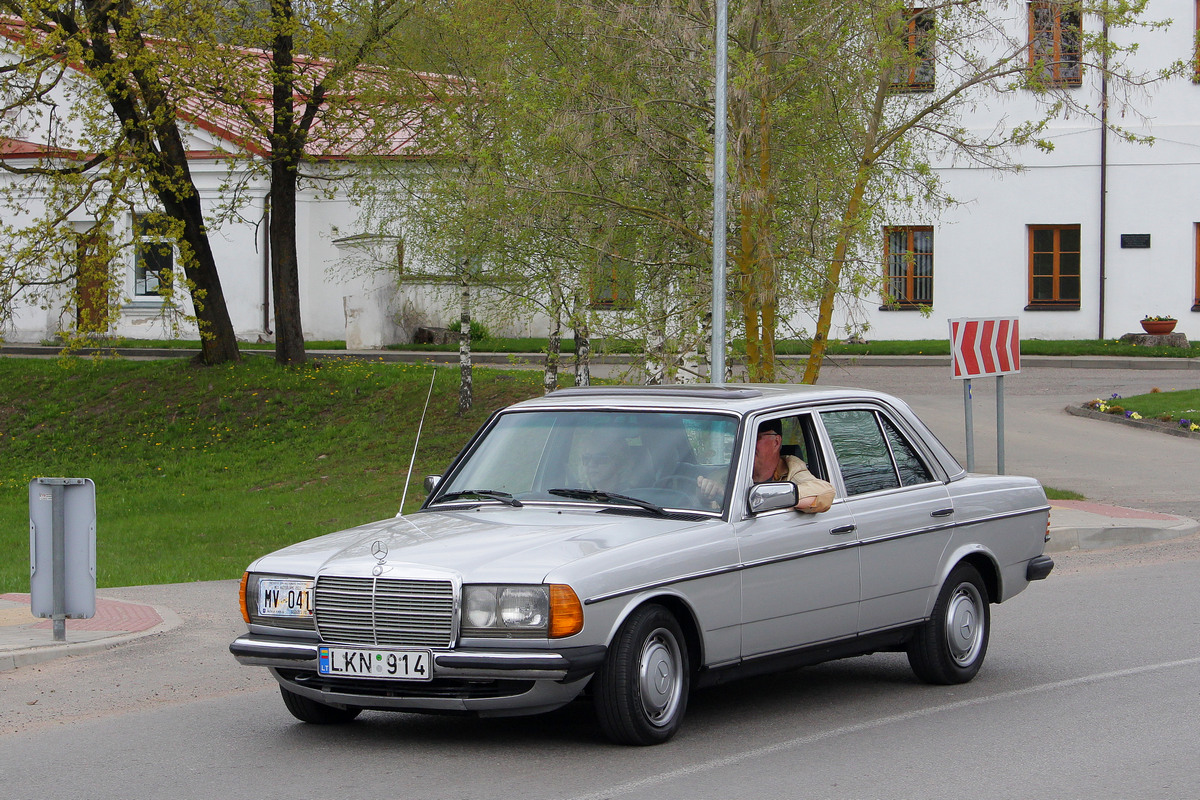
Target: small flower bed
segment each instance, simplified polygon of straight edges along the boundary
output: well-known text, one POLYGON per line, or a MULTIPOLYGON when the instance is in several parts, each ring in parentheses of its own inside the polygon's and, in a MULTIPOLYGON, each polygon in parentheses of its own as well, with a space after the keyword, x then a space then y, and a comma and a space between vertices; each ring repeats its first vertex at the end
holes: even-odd
MULTIPOLYGON (((1105 399, 1098 398, 1082 404, 1084 408, 1132 420, 1144 420, 1166 426, 1173 427, 1177 426, 1189 432, 1195 433, 1200 432, 1200 417, 1190 418, 1177 418, 1170 413, 1152 413, 1148 419, 1137 411, 1126 408, 1116 401, 1122 400, 1121 394, 1114 393, 1105 399)), ((1200 410, 1193 408, 1182 409, 1183 413, 1196 413, 1200 414, 1200 410)), ((1163 394, 1160 389, 1152 389, 1150 394, 1159 395, 1163 394)))

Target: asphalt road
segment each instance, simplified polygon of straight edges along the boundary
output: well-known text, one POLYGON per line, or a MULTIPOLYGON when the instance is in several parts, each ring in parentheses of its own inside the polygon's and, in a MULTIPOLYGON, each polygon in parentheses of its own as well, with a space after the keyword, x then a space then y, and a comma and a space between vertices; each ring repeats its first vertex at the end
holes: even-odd
POLYGON ((1194 743, 1200 740, 1200 580, 1200 536, 1118 550, 1064 554, 1055 575, 994 610, 992 642, 984 669, 973 683, 955 688, 917 684, 902 657, 890 654, 862 657, 696 692, 682 732, 668 745, 626 749, 603 741, 586 704, 538 717, 494 720, 368 713, 348 727, 306 726, 290 718, 265 670, 238 666, 225 649, 239 629, 234 581, 110 590, 132 601, 157 602, 168 596, 185 621, 177 629, 106 652, 0 673, 0 784, 9 798, 155 798, 303 797, 512 798, 939 798, 944 797, 1191 798, 1200 782, 1194 743))

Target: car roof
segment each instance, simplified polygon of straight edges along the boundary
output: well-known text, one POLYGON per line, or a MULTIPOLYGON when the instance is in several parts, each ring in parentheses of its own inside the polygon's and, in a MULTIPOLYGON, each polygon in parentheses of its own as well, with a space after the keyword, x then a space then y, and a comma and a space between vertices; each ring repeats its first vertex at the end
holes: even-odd
POLYGON ((904 404, 891 396, 880 392, 846 387, 787 384, 676 384, 652 386, 601 385, 561 388, 548 395, 516 403, 511 409, 588 407, 651 408, 669 407, 676 410, 723 411, 745 414, 804 403, 820 404, 825 402, 863 400, 879 402, 894 406, 904 404))

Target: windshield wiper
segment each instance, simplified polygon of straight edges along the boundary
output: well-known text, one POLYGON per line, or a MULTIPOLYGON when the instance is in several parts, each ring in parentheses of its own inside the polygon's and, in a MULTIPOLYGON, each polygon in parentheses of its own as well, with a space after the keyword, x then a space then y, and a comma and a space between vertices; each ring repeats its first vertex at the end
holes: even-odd
POLYGON ((470 496, 496 500, 512 507, 518 508, 523 506, 522 502, 516 499, 509 493, 497 490, 488 490, 468 490, 452 492, 447 493, 438 498, 437 502, 450 501, 470 496))
POLYGON ((625 495, 603 491, 584 489, 550 489, 549 493, 557 496, 603 503, 621 503, 633 505, 639 508, 650 511, 661 516, 668 516, 667 512, 662 507, 648 501, 625 495))

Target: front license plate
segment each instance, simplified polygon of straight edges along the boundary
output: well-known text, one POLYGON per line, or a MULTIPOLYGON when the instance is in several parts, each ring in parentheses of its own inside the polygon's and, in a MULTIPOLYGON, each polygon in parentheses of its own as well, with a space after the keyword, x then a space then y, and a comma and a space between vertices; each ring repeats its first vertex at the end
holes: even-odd
POLYGON ((431 650, 396 650, 354 649, 319 646, 318 670, 321 675, 340 677, 425 681, 432 680, 431 650))
POLYGON ((313 581, 300 579, 278 579, 264 578, 258 582, 258 612, 260 616, 297 617, 312 615, 312 593, 313 581))

